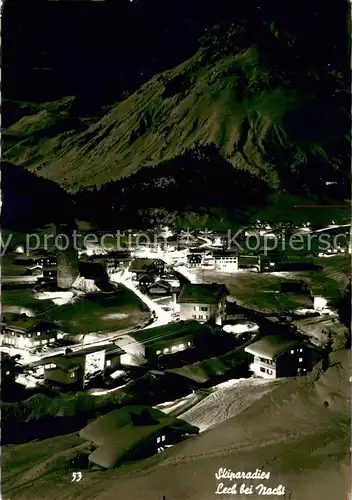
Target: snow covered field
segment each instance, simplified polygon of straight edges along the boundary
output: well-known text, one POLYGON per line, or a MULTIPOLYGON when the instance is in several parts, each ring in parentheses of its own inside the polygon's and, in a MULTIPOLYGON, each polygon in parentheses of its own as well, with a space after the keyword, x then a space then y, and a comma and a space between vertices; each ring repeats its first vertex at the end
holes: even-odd
POLYGON ((277 387, 281 382, 281 380, 267 380, 256 378, 248 379, 236 379, 230 380, 213 387, 211 394, 185 412, 178 416, 191 424, 199 427, 200 433, 231 418, 237 415, 247 408, 253 403, 277 387))

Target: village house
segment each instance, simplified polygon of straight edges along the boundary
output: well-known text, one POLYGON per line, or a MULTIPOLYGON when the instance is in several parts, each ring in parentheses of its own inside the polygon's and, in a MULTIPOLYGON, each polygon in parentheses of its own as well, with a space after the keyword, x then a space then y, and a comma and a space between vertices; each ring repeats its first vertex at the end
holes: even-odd
POLYGON ((279 335, 270 335, 259 340, 245 347, 245 351, 254 356, 254 361, 250 368, 254 373, 258 377, 274 379, 275 378, 302 375, 306 374, 311 369, 312 359, 312 352, 310 348, 297 338, 284 338, 279 335))
POLYGON ((194 347, 201 343, 205 337, 210 337, 213 333, 211 328, 192 319, 191 321, 182 321, 171 323, 158 327, 144 329, 132 331, 122 336, 115 342, 127 353, 120 358, 123 365, 136 365, 148 362, 153 363, 159 356, 171 355, 194 347))
POLYGON ((132 259, 129 251, 121 251, 119 252, 111 252, 107 254, 102 254, 98 255, 90 256, 85 259, 87 262, 98 263, 102 265, 109 276, 120 271, 127 269, 132 259))
POLYGON ((40 320, 35 317, 22 316, 17 320, 3 326, 1 332, 1 344, 10 346, 21 349, 30 349, 36 347, 53 344, 56 340, 58 331, 60 324, 44 320, 40 320))
POLYGON ((138 277, 138 283, 140 288, 146 290, 148 289, 148 287, 155 283, 159 278, 156 274, 152 273, 148 273, 150 274, 146 274, 140 275, 138 277))
POLYGON ((33 363, 29 366, 37 371, 37 375, 42 375, 46 381, 53 385, 64 386, 75 386, 82 388, 89 379, 89 377, 99 373, 105 376, 121 368, 121 355, 125 353, 122 349, 114 344, 103 345, 88 347, 81 350, 55 356, 51 356, 33 363))
POLYGON ((211 256, 211 251, 208 249, 201 247, 197 247, 199 248, 189 248, 187 252, 186 258, 187 260, 187 267, 192 268, 199 268, 203 266, 204 264, 206 254, 211 256))
POLYGON ((148 292, 150 295, 161 296, 167 296, 171 294, 171 290, 172 288, 170 284, 166 281, 162 280, 159 280, 154 283, 148 286, 148 292))
POLYGON ((224 272, 234 272, 238 271, 238 257, 237 252, 234 252, 222 250, 218 250, 213 252, 214 264, 216 270, 224 272))
POLYGON ((229 294, 229 292, 225 285, 214 284, 184 284, 178 298, 180 317, 181 320, 186 320, 195 319, 201 322, 206 322, 210 321, 220 325, 222 324, 226 316, 226 298, 229 294))
POLYGON ((214 253, 210 251, 203 254, 202 264, 202 268, 209 269, 214 269, 215 267, 215 260, 213 254, 214 253))
POLYGON ((175 273, 171 272, 167 274, 166 274, 162 277, 162 281, 169 284, 173 292, 174 291, 179 291, 181 284, 179 277, 175 274, 175 273))
POLYGON ((137 258, 132 261, 130 265, 129 270, 133 275, 133 279, 137 281, 143 276, 150 274, 154 274, 161 277, 164 273, 165 267, 165 262, 160 259, 141 258, 137 258))
POLYGON ((89 464, 98 466, 104 469, 113 469, 125 461, 133 461, 151 456, 181 441, 187 437, 198 433, 199 429, 174 416, 166 414, 156 409, 143 406, 124 406, 123 408, 113 411, 99 418, 85 427, 80 431, 79 436, 91 444, 91 452, 89 456, 89 464))
POLYGON ((82 389, 82 370, 81 366, 74 358, 70 358, 64 355, 46 359, 46 364, 38 369, 38 374, 43 373, 45 381, 52 383, 52 385, 65 386, 76 386, 82 389))
POLYGON ((187 267, 190 268, 201 268, 202 266, 203 258, 202 254, 196 254, 192 253, 187 255, 187 267))

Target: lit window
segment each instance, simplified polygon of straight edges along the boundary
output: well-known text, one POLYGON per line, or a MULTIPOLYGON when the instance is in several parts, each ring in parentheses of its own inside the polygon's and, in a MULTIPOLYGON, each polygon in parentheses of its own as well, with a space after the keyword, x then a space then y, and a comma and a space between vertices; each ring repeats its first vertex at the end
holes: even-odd
POLYGON ((70 378, 75 378, 76 377, 76 373, 74 372, 73 371, 70 375, 70 378))
POLYGON ((303 352, 303 349, 301 348, 300 347, 299 352, 303 352))
POLYGON ((10 375, 10 371, 6 371, 6 375, 10 375))
POLYGON ((172 352, 178 351, 177 350, 177 346, 172 346, 172 352))
POLYGON ((162 351, 161 350, 157 350, 156 353, 157 355, 161 354, 162 351))
POLYGON ((181 350, 185 349, 185 344, 180 344, 179 347, 180 351, 181 350))
POLYGON ((50 340, 50 344, 51 343, 55 342, 55 338, 51 338, 50 340))
POLYGON ((162 442, 166 440, 166 436, 164 434, 161 439, 162 442))
POLYGON ((303 358, 299 358, 299 362, 303 362, 303 358))
POLYGON ((33 335, 30 333, 29 332, 28 337, 31 337, 33 335))
POLYGON ((111 364, 111 360, 107 360, 106 362, 106 366, 110 366, 111 364))
POLYGON ((292 348, 291 350, 291 354, 294 354, 294 350, 292 348))
POLYGON ((37 336, 40 336, 41 334, 41 332, 37 332, 37 336))
POLYGON ((161 437, 159 437, 161 436, 157 437, 157 443, 160 443, 161 441, 161 437))
POLYGON ((192 345, 190 341, 188 341, 187 344, 188 347, 192 345))
POLYGON ((164 351, 164 354, 168 353, 170 349, 168 348, 164 348, 163 353, 164 351))
POLYGON ((42 341, 43 345, 47 344, 48 342, 48 340, 47 339, 43 339, 42 341))

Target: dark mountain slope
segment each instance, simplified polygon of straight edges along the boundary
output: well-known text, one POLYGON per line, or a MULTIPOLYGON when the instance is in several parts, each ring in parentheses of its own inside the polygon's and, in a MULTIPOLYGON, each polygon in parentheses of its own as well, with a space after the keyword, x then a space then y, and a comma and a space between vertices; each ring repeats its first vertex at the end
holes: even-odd
POLYGON ((151 220, 189 227, 209 226, 228 228, 230 223, 237 224, 244 221, 249 208, 261 207, 271 190, 266 183, 247 171, 234 169, 230 163, 223 159, 214 145, 202 147, 198 146, 187 151, 178 157, 162 163, 155 167, 143 168, 129 177, 107 183, 99 189, 82 190, 75 195, 75 204, 78 216, 94 221, 100 226, 113 227, 135 227, 150 226, 151 220))
POLYGON ((37 176, 18 166, 6 162, 2 162, 1 169, 1 190, 2 198, 1 221, 1 227, 16 230, 27 230, 41 227, 45 224, 55 222, 64 222, 69 220, 73 217, 72 204, 72 199, 65 191, 52 181, 37 176))
MULTIPOLYGON (((206 48, 201 48, 195 56, 173 70, 156 76, 133 95, 116 106, 100 120, 90 125, 78 120, 68 106, 64 111, 48 105, 35 114, 25 116, 4 131, 5 158, 28 167, 74 191, 82 185, 101 185, 110 180, 131 174, 143 165, 154 165, 181 155, 195 144, 214 143, 222 155, 236 168, 249 170, 257 176, 266 179, 273 187, 308 184, 314 178, 311 188, 318 187, 326 181, 346 179, 348 138, 345 126, 348 110, 336 105, 344 92, 342 75, 331 75, 330 88, 335 87, 336 99, 327 96, 323 108, 321 104, 322 96, 307 97, 292 81, 285 83, 286 74, 272 75, 256 46, 219 59, 206 48), (328 127, 329 120, 336 125, 328 127)), ((310 75, 311 79, 319 83, 318 76, 310 75)), ((66 100, 66 105, 74 100, 66 100)))
MULTIPOLYGON (((253 10, 228 16, 229 21, 205 30, 194 55, 172 69, 157 74, 129 96, 134 87, 125 85, 126 96, 117 91, 118 102, 103 109, 93 95, 91 104, 79 91, 77 96, 40 104, 8 102, 3 137, 4 158, 57 182, 76 196, 76 212, 82 217, 98 218, 95 209, 99 205, 100 223, 138 225, 150 216, 190 225, 189 217, 198 219, 196 225, 208 224, 210 217, 217 222, 236 219, 250 210, 254 214, 267 195, 271 204, 285 208, 280 215, 295 218, 298 212, 294 205, 304 205, 307 200, 314 204, 333 204, 349 198, 350 144, 350 103, 347 32, 346 27, 347 5, 321 8, 314 2, 304 5, 271 3, 253 10)), ((99 70, 103 82, 112 72, 108 64, 99 70)), ((330 211, 325 211, 326 224, 338 217, 330 211)), ((118 55, 121 48, 115 43, 113 51, 118 55)), ((300 213, 301 220, 308 220, 305 213, 300 213)), ((322 215, 316 211, 316 220, 322 215)), ((134 62, 139 69, 140 60, 134 62)))
MULTIPOLYGON (((3 131, 5 159, 29 168, 59 183, 71 191, 77 191, 81 186, 102 185, 108 181, 132 174, 142 166, 155 165, 179 156, 196 144, 215 144, 221 155, 237 169, 244 169, 267 181, 270 186, 293 189, 297 187, 311 193, 319 193, 327 181, 337 181, 345 186, 348 182, 349 148, 349 93, 344 63, 337 59, 329 64, 314 40, 313 47, 307 46, 308 29, 305 23, 303 34, 299 33, 297 22, 270 21, 266 18, 255 18, 250 21, 217 26, 203 35, 196 54, 175 68, 157 75, 126 99, 112 107, 104 117, 90 123, 80 118, 75 99, 71 98, 42 106, 36 113, 25 116, 3 131)), ((275 21, 275 13, 270 11, 270 15, 275 21)))

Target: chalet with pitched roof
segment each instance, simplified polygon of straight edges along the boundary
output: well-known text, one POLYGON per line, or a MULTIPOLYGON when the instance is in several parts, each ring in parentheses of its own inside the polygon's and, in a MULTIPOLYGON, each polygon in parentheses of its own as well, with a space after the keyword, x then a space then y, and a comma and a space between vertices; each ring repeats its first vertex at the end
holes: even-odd
POLYGON ((201 322, 213 322, 221 326, 226 316, 226 298, 229 294, 229 292, 225 285, 213 283, 214 284, 184 284, 178 298, 178 302, 180 309, 180 319, 185 320, 195 319, 201 322))
POLYGON ((107 254, 90 256, 85 259, 88 262, 100 263, 104 268, 109 276, 122 270, 127 269, 130 264, 132 260, 131 255, 129 251, 116 251, 114 252, 110 252, 107 254))
POLYGON ((310 370, 312 361, 312 352, 310 348, 299 339, 294 337, 284 338, 279 335, 269 335, 245 347, 246 352, 254 356, 254 360, 251 369, 257 377, 272 379, 282 377, 304 375, 310 370))
POLYGON ((152 362, 161 356, 172 355, 201 344, 205 337, 213 336, 213 330, 208 326, 194 320, 182 321, 167 324, 162 326, 132 331, 127 334, 122 335, 116 342, 127 354, 121 357, 121 363, 126 365, 141 364, 147 361, 152 362))
POLYGON ((187 255, 187 267, 192 268, 201 268, 202 266, 203 258, 202 254, 198 253, 191 253, 187 255))
POLYGON ((103 345, 87 347, 73 352, 47 357, 31 364, 31 368, 36 370, 39 375, 43 375, 45 380, 50 383, 60 386, 76 386, 81 388, 90 377, 99 373, 103 375, 107 375, 121 368, 121 356, 125 353, 120 347, 112 343, 103 345))
POLYGON ((49 345, 55 342, 57 338, 57 333, 60 327, 58 323, 32 317, 23 316, 17 320, 6 324, 2 327, 1 334, 1 344, 10 346, 21 349, 27 349, 49 345))
POLYGON ((197 434, 199 429, 176 417, 164 413, 156 409, 142 406, 126 406, 120 409, 115 410, 99 418, 82 429, 79 434, 81 438, 91 443, 91 453, 89 457, 89 463, 105 469, 115 468, 125 461, 137 460, 156 454, 188 437, 186 436, 197 434))
POLYGON ((160 280, 148 286, 148 293, 153 296, 157 296, 170 295, 171 293, 172 288, 170 284, 166 281, 162 280, 160 280))
POLYGON ((215 264, 215 269, 219 271, 228 272, 234 272, 238 271, 238 257, 237 252, 231 251, 227 251, 217 250, 213 252, 213 256, 215 264))
POLYGON ((141 277, 149 274, 153 274, 161 277, 164 273, 165 267, 165 262, 160 259, 141 258, 137 258, 132 261, 130 265, 129 270, 133 275, 133 279, 138 281, 141 277))

